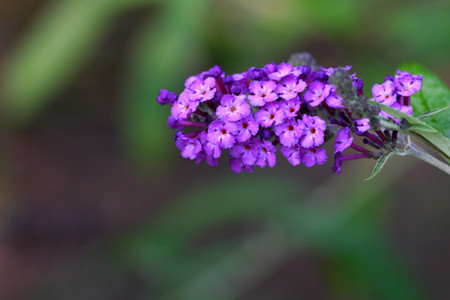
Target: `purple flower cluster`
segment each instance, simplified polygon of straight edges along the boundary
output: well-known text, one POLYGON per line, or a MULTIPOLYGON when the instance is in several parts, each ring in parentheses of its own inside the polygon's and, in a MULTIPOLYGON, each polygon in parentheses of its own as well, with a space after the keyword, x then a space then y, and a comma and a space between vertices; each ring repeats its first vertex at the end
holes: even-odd
MULTIPOLYGON (((226 75, 218 65, 207 71, 187 79, 185 83, 185 88, 179 96, 166 90, 161 90, 157 102, 171 106, 171 115, 168 121, 168 126, 177 130, 175 142, 183 157, 199 162, 205 160, 209 165, 217 166, 219 157, 227 150, 231 169, 236 172, 247 171, 252 172, 254 166, 265 167, 273 167, 276 163, 276 152, 278 144, 281 152, 293 166, 303 164, 308 167, 324 164, 327 160, 327 153, 322 146, 329 137, 336 133, 335 148, 335 165, 332 169, 339 174, 342 162, 349 159, 374 156, 371 152, 354 144, 351 132, 368 137, 369 142, 379 148, 385 142, 368 131, 372 128, 368 118, 354 119, 344 105, 344 99, 339 96, 335 87, 329 81, 329 77, 336 69, 330 68, 314 71, 307 66, 294 66, 288 63, 270 63, 262 68, 252 68, 240 74, 226 75), (343 156, 342 152, 350 146, 361 153, 354 155, 343 156)), ((399 71, 395 77, 387 77, 384 83, 373 87, 374 100, 408 112, 412 111, 408 97, 420 89, 422 77, 399 71)), ((353 74, 349 78, 358 96, 362 94, 362 81, 353 74)), ((351 67, 347 66, 344 70, 348 71, 351 67)))
MULTIPOLYGON (((392 107, 408 114, 412 115, 413 108, 410 104, 410 96, 419 91, 422 87, 423 75, 412 75, 409 73, 398 70, 395 77, 390 76, 386 76, 385 80, 383 84, 375 84, 372 88, 372 93, 375 101, 392 107)), ((381 115, 388 118, 392 116, 382 112, 381 115)))

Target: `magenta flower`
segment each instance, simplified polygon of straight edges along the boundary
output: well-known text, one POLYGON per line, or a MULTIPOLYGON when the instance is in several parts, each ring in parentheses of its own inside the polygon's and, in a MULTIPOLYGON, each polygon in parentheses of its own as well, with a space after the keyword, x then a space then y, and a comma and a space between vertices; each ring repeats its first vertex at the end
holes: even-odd
POLYGON ((392 106, 392 107, 405 113, 409 115, 412 115, 413 109, 413 107, 409 105, 402 105, 398 103, 394 103, 392 106))
POLYGON ((258 150, 255 144, 251 141, 246 141, 248 142, 240 143, 236 143, 230 150, 230 155, 234 158, 239 158, 245 166, 246 165, 251 166, 255 164, 257 159, 258 154, 258 150))
POLYGON ((230 169, 236 173, 239 173, 243 171, 244 170, 247 172, 253 172, 253 166, 244 165, 241 159, 231 158, 230 159, 230 169))
POLYGON ((285 146, 290 147, 297 144, 303 133, 305 126, 302 121, 298 121, 292 118, 291 118, 281 124, 274 126, 274 132, 279 138, 281 144, 285 146))
POLYGON ((279 93, 280 97, 286 100, 289 100, 299 96, 298 95, 298 94, 304 91, 307 85, 306 84, 303 80, 299 79, 297 79, 297 77, 291 75, 283 78, 277 86, 276 92, 279 93))
POLYGON ((208 139, 208 134, 204 131, 202 131, 199 135, 200 142, 201 142, 203 146, 203 150, 206 154, 206 158, 210 157, 216 159, 220 157, 222 152, 222 150, 219 145, 220 144, 215 144, 211 143, 208 139))
POLYGON ((164 89, 161 89, 159 95, 156 100, 159 103, 162 105, 168 104, 171 105, 177 100, 177 95, 174 93, 164 89))
POLYGON ((276 81, 280 81, 282 79, 286 76, 291 75, 297 76, 300 75, 300 70, 287 63, 282 62, 284 63, 279 64, 276 71, 269 74, 268 75, 269 78, 276 81))
POLYGON ((401 95, 402 96, 410 96, 420 90, 422 86, 422 80, 423 80, 422 76, 412 76, 410 73, 397 70, 398 75, 396 75, 394 80, 396 89, 397 89, 397 94, 401 95))
POLYGON ((307 167, 311 167, 315 165, 316 164, 321 165, 327 162, 327 155, 325 149, 321 148, 310 148, 308 149, 304 149, 301 158, 302 163, 307 167))
POLYGON ((189 89, 189 88, 193 82, 200 79, 201 81, 202 76, 200 75, 196 75, 188 77, 185 81, 185 89, 189 89))
POLYGON ((352 144, 353 139, 354 138, 350 136, 350 127, 346 127, 341 129, 337 132, 337 136, 334 145, 335 153, 341 152, 341 153, 352 144))
POLYGON ((326 128, 326 124, 324 120, 317 116, 312 117, 305 114, 302 119, 304 126, 304 135, 301 141, 301 147, 307 148, 318 147, 324 143, 324 132, 326 128))
POLYGON ((315 107, 319 105, 323 100, 329 96, 332 86, 328 84, 325 84, 319 81, 315 81, 310 84, 309 89, 304 94, 304 98, 305 100, 310 106, 315 107))
POLYGON ((277 148, 273 145, 270 141, 264 140, 262 142, 258 140, 260 142, 256 143, 256 144, 259 150, 257 159, 256 164, 257 165, 262 168, 266 166, 267 165, 270 167, 274 167, 276 163, 276 155, 275 153, 277 148))
POLYGON ((280 107, 282 110, 284 114, 285 118, 293 118, 297 117, 298 112, 301 106, 301 103, 298 97, 287 101, 280 101, 280 107))
POLYGON ((250 106, 246 101, 246 96, 244 95, 236 96, 227 94, 222 97, 220 104, 217 108, 216 113, 217 117, 222 120, 237 121, 243 118, 250 116, 251 114, 250 106))
POLYGON ((343 157, 342 152, 335 152, 335 163, 333 167, 332 168, 333 172, 334 172, 338 175, 340 175, 340 173, 342 165, 343 160, 342 157, 343 157))
POLYGON ((176 138, 176 145, 181 151, 181 153, 182 157, 192 159, 190 160, 196 159, 198 155, 202 149, 202 145, 197 137, 193 138, 188 137, 180 132, 180 133, 176 138))
POLYGON ((375 97, 376 101, 389 106, 396 102, 397 96, 395 93, 395 89, 394 84, 392 81, 388 80, 389 81, 386 81, 382 84, 375 84, 372 88, 372 93, 375 97))
POLYGON ((259 124, 251 117, 243 119, 242 119, 237 122, 236 123, 237 131, 235 137, 238 142, 243 142, 247 141, 253 136, 257 134, 259 130, 259 124))
POLYGON ((284 118, 284 115, 278 104, 279 103, 270 102, 263 106, 259 111, 255 113, 254 117, 257 122, 263 127, 271 127, 272 125, 276 125, 281 124, 284 118))
POLYGON ((274 101, 278 99, 278 95, 275 93, 276 83, 270 80, 268 81, 252 81, 249 86, 249 90, 250 94, 248 95, 248 99, 251 105, 259 107, 264 105, 265 103, 274 101))
POLYGON ((359 133, 363 133, 369 130, 372 127, 369 124, 370 120, 367 118, 362 118, 364 119, 356 120, 357 127, 356 125, 356 127, 359 132, 359 133))
POLYGON ((196 80, 191 83, 190 84, 188 88, 189 92, 189 98, 192 100, 202 102, 209 100, 210 100, 214 97, 216 90, 215 85, 216 87, 216 82, 215 78, 211 77, 209 77, 204 80, 200 79, 196 80))
POLYGON ((237 129, 235 124, 230 122, 225 122, 218 120, 214 120, 216 121, 211 122, 208 129, 208 141, 214 145, 218 145, 222 148, 226 149, 230 148, 234 145, 235 141, 234 135, 237 129))
POLYGON ((334 88, 332 88, 330 92, 328 97, 326 97, 326 104, 330 107, 337 108, 341 108, 343 107, 342 102, 342 98, 337 95, 334 88))
POLYGON ((301 157, 303 150, 303 148, 298 144, 295 145, 291 147, 288 147, 281 145, 280 150, 281 152, 293 166, 298 166, 301 162, 301 157))
POLYGON ((174 118, 176 120, 182 119, 186 119, 190 113, 194 112, 197 108, 200 102, 196 101, 192 101, 189 99, 189 95, 187 91, 185 91, 180 94, 178 101, 174 102, 174 103, 171 109, 171 114, 174 118))

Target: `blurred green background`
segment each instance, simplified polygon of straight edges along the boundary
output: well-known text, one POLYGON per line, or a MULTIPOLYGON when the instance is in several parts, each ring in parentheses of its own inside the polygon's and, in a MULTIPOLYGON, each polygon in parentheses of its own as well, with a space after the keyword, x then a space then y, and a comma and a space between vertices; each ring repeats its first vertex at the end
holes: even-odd
POLYGON ((322 66, 353 65, 353 69, 365 82, 365 93, 370 95, 370 85, 380 83, 404 61, 418 61, 450 83, 449 1, 263 0, 23 0, 0 2, 0 254, 0 299, 393 299, 449 299, 450 264, 448 178, 439 171, 411 158, 395 158, 373 181, 365 182, 375 161, 346 162, 340 177, 331 173, 332 162, 311 169, 291 166, 280 156, 276 168, 255 170, 253 174, 232 174, 224 160, 217 169, 181 158, 173 142, 173 131, 165 127, 169 109, 155 102, 160 88, 181 92, 186 78, 219 63, 227 73, 241 72, 252 66, 260 67, 271 61, 281 62, 297 51, 310 51, 322 66))

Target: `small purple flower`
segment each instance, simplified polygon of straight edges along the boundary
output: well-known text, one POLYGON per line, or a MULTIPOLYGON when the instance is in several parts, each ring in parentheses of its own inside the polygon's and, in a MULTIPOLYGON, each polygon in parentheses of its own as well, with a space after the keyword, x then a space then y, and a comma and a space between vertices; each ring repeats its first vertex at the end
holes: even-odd
POLYGON ((217 107, 216 114, 219 119, 224 120, 233 121, 237 121, 243 118, 245 118, 251 115, 250 105, 246 101, 246 96, 244 95, 236 96, 227 94, 223 96, 220 102, 220 106, 217 107))
POLYGON ((261 129, 261 131, 259 133, 260 138, 264 140, 267 140, 271 138, 272 136, 273 135, 271 130, 269 129, 261 129))
POLYGON ((409 115, 412 115, 413 109, 413 107, 409 105, 402 105, 398 103, 394 103, 392 106, 392 107, 405 113, 409 115))
POLYGON ((293 166, 298 166, 301 162, 301 157, 303 149, 299 144, 297 144, 291 147, 288 147, 281 145, 280 150, 281 152, 293 166))
POLYGON ((274 92, 276 87, 276 82, 268 80, 270 81, 252 81, 249 86, 249 90, 250 94, 248 97, 250 104, 254 106, 263 106, 265 103, 274 101, 278 99, 278 95, 274 92))
POLYGON ((298 121, 292 118, 291 118, 281 124, 274 126, 274 130, 275 134, 279 137, 280 143, 285 146, 290 147, 297 144, 302 135, 305 126, 302 121, 298 121))
POLYGON ((268 75, 277 71, 277 66, 274 62, 270 62, 272 63, 269 63, 263 67, 262 72, 264 76, 268 76, 268 75))
POLYGON ((338 108, 339 108, 343 107, 342 102, 342 98, 338 96, 336 92, 335 91, 334 87, 333 87, 328 97, 326 97, 326 102, 329 107, 338 108))
POLYGON ((246 71, 242 73, 232 74, 231 76, 234 82, 236 82, 245 81, 248 77, 248 71, 246 71))
POLYGON ((236 173, 239 173, 243 171, 244 170, 247 172, 253 172, 253 166, 244 165, 241 159, 231 158, 230 159, 230 169, 236 173))
POLYGON ((251 67, 248 72, 249 76, 250 79, 257 80, 261 80, 263 76, 263 74, 262 70, 255 67, 251 67))
POLYGON ((190 85, 195 81, 201 79, 201 76, 197 75, 193 75, 195 76, 191 76, 186 79, 185 84, 185 89, 189 89, 190 85))
POLYGON ((188 88, 190 92, 189 97, 191 100, 203 102, 209 100, 213 98, 216 91, 216 82, 215 78, 211 77, 209 77, 204 80, 200 79, 196 80, 191 83, 188 88))
POLYGON ((382 84, 375 84, 372 88, 372 93, 375 97, 376 101, 389 106, 396 102, 396 97, 394 83, 391 81, 387 81, 382 84))
POLYGON ((337 70, 336 68, 332 67, 327 68, 321 67, 320 67, 323 72, 327 75, 329 76, 336 70, 337 70))
POLYGON ((369 124, 370 120, 367 118, 363 118, 365 119, 356 120, 356 124, 357 124, 356 128, 359 133, 363 133, 369 130, 372 127, 369 124))
POLYGON ((364 84, 362 80, 360 78, 354 77, 353 76, 352 81, 353 85, 356 87, 357 91, 357 96, 361 96, 363 93, 363 84, 364 84))
POLYGON ((208 72, 209 75, 213 77, 217 77, 215 78, 222 76, 223 72, 222 68, 220 66, 216 65, 212 67, 211 67, 208 72))
POLYGON ((422 82, 423 78, 421 75, 416 75, 414 76, 407 72, 403 72, 399 70, 397 71, 398 75, 396 75, 394 80, 396 89, 397 89, 397 94, 401 95, 402 96, 410 96, 420 90, 422 86, 422 82))
POLYGON ((304 98, 306 102, 308 102, 309 105, 313 107, 318 106, 324 99, 328 97, 332 87, 332 85, 321 83, 323 82, 317 81, 315 81, 310 84, 309 89, 304 94, 304 98))
POLYGON ((259 111, 255 113, 254 117, 257 122, 263 127, 270 127, 273 125, 277 125, 281 123, 283 121, 284 117, 283 111, 279 107, 278 103, 274 102, 270 102, 263 106, 259 111))
POLYGON ((301 103, 298 97, 287 101, 280 101, 279 104, 286 118, 292 118, 296 117, 299 110, 301 106, 301 103))
MULTIPOLYGON (((330 75, 336 70, 338 69, 332 67, 328 68, 321 67, 322 71, 327 75, 329 76, 330 75)), ((348 65, 347 64, 344 68, 344 70, 349 71, 351 70, 352 66, 348 65)))
POLYGON ((177 100, 177 95, 174 93, 164 89, 161 89, 159 95, 157 98, 157 102, 161 104, 162 105, 168 104, 171 105, 177 100))
POLYGON ((171 109, 171 115, 177 120, 182 119, 186 119, 190 113, 194 112, 197 108, 200 102, 196 101, 191 101, 189 98, 189 94, 186 90, 180 94, 178 101, 174 102, 174 104, 171 109))
POLYGON ((333 172, 337 173, 337 175, 340 175, 340 173, 342 165, 343 160, 342 159, 342 152, 335 152, 335 163, 333 167, 332 168, 333 172))
POLYGON ((327 75, 323 72, 311 71, 305 79, 306 83, 309 85, 316 81, 322 82, 326 82, 328 77, 328 75, 327 75))
POLYGON ((274 167, 276 163, 276 155, 275 153, 277 149, 270 141, 264 140, 265 141, 260 141, 257 145, 259 150, 257 159, 256 164, 257 165, 262 168, 266 166, 267 165, 270 167, 274 167))
POLYGON ((238 142, 244 142, 249 140, 252 136, 256 135, 259 130, 259 124, 251 117, 243 119, 239 120, 241 121, 236 122, 237 131, 235 137, 238 142))
POLYGON ((304 125, 304 135, 301 141, 301 146, 305 148, 317 147, 324 143, 324 132, 326 128, 326 124, 324 120, 317 116, 312 117, 305 114, 302 118, 304 125))
POLYGON ((325 149, 321 148, 311 148, 307 149, 304 149, 301 158, 302 163, 307 167, 311 167, 315 165, 316 163, 319 165, 326 163, 327 159, 327 155, 325 149))
POLYGON ((208 134, 204 131, 202 131, 199 135, 200 142, 202 143, 203 147, 203 151, 205 152, 207 160, 208 162, 208 157, 210 157, 216 159, 220 157, 222 152, 222 151, 219 145, 209 142, 208 138, 208 134))
POLYGON ((208 133, 208 141, 215 145, 219 145, 220 147, 225 149, 230 148, 234 145, 235 141, 234 135, 236 132, 236 125, 231 122, 225 122, 218 120, 216 120, 209 124, 208 133))
POLYGON ((350 127, 346 127, 341 129, 337 132, 337 136, 335 141, 334 150, 335 148, 335 153, 341 152, 341 153, 352 144, 353 138, 350 134, 350 127))
POLYGON ((268 75, 269 78, 273 80, 278 81, 285 77, 286 76, 291 75, 298 76, 299 74, 299 70, 294 68, 293 66, 287 63, 283 62, 277 66, 277 70, 276 71, 269 74, 268 75))
POLYGON ((198 138, 198 137, 191 138, 187 136, 180 132, 178 132, 176 138, 176 145, 181 151, 181 153, 182 157, 192 159, 190 160, 196 159, 198 155, 201 151, 202 150, 202 146, 198 138))
POLYGON ((255 164, 257 159, 258 153, 256 145, 251 141, 246 142, 234 144, 229 153, 233 158, 240 158, 243 164, 246 165, 251 166, 255 164))
POLYGON ((299 96, 298 95, 298 94, 304 91, 307 85, 306 84, 303 80, 298 80, 297 77, 291 75, 283 78, 279 84, 277 86, 276 92, 280 94, 280 97, 286 100, 289 100, 299 96))

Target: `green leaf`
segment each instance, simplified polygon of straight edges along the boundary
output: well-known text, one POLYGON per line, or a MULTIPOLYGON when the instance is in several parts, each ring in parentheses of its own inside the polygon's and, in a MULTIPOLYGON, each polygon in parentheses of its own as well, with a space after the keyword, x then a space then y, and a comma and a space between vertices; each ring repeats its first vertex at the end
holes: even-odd
POLYGON ((444 136, 435 129, 426 123, 415 117, 407 114, 391 107, 381 104, 379 104, 382 110, 390 115, 395 118, 400 120, 404 119, 408 122, 410 126, 406 131, 411 134, 425 143, 440 153, 446 160, 450 160, 450 140, 444 136))
POLYGON ((370 176, 366 179, 364 180, 370 180, 374 178, 381 170, 385 164, 388 159, 392 156, 396 154, 395 152, 388 152, 390 153, 383 154, 378 160, 370 176))
POLYGON ((83 65, 101 42, 104 35, 116 16, 122 11, 138 5, 148 4, 157 0, 68 0, 64 1, 52 1, 43 11, 8 58, 4 67, 6 71, 4 84, 1 89, 3 94, 1 105, 2 114, 5 119, 18 125, 32 121, 47 104, 52 100, 52 96, 63 88, 83 65))
POLYGON ((450 108, 450 105, 447 106, 435 109, 432 110, 418 116, 417 118, 422 120, 423 119, 434 115, 442 112, 450 108))
MULTIPOLYGON (((422 74, 424 79, 422 89, 411 97, 411 103, 414 108, 413 112, 414 116, 420 116, 436 109, 448 106, 450 102, 450 90, 440 78, 418 63, 407 63, 400 66, 400 70, 409 72, 412 74, 422 74)), ((450 110, 443 110, 441 113, 429 117, 424 121, 448 138, 450 138, 450 110)))

